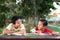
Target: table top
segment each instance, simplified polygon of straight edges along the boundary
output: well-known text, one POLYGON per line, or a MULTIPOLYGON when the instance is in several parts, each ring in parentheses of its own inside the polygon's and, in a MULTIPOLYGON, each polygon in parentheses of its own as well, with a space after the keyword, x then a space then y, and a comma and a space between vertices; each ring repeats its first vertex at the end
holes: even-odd
POLYGON ((58 35, 40 35, 30 34, 30 33, 26 35, 4 35, 0 34, 0 38, 23 38, 21 39, 26 38, 49 38, 54 39, 52 38, 56 39, 60 39, 60 34, 58 35))

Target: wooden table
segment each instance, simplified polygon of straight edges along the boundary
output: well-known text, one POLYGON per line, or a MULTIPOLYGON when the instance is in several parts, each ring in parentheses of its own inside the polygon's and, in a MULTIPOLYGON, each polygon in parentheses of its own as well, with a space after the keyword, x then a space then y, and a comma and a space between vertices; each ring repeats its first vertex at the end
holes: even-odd
POLYGON ((36 36, 21 36, 9 35, 1 35, 0 38, 0 40, 60 40, 60 35, 56 36, 44 35, 43 37, 42 35, 36 36))

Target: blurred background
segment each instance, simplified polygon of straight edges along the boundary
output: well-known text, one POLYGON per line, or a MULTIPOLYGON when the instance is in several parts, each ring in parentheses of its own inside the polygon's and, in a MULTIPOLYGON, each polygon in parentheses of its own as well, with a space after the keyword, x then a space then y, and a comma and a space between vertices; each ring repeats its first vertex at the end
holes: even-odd
POLYGON ((58 32, 60 32, 60 0, 0 0, 0 32, 1 34, 3 30, 11 21, 11 17, 15 15, 20 16, 22 18, 23 22, 24 26, 25 24, 26 30, 28 33, 29 33, 31 29, 37 25, 38 20, 43 19, 41 18, 48 20, 48 28, 58 32))

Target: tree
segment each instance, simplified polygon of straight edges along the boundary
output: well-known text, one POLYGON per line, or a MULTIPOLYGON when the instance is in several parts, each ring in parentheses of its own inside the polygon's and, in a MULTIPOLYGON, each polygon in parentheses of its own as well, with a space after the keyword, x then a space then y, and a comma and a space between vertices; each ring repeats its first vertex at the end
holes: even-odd
MULTIPOLYGON (((1 18, 0 16, 1 22, 0 20, 1 24, 1 28, 2 26, 2 22, 4 26, 5 25, 5 21, 7 18, 11 18, 12 16, 17 15, 21 16, 23 18, 29 19, 29 20, 33 19, 34 21, 35 18, 40 19, 41 18, 45 18, 48 14, 50 8, 54 8, 52 4, 53 2, 54 1, 58 1, 60 0, 21 0, 22 2, 23 3, 16 4, 16 0, 0 0, 0 14, 1 18), (3 15, 5 16, 2 16, 3 15), (3 22, 3 20, 4 20, 4 21, 3 22)), ((35 19, 35 21, 36 21, 36 20, 35 19)))
POLYGON ((36 19, 34 18, 40 19, 41 18, 45 18, 46 16, 47 14, 48 16, 49 9, 54 6, 52 5, 53 1, 51 0, 24 0, 22 4, 23 10, 22 16, 23 14, 25 18, 26 17, 29 17, 27 18, 32 17, 35 19, 35 23, 36 21, 36 19))

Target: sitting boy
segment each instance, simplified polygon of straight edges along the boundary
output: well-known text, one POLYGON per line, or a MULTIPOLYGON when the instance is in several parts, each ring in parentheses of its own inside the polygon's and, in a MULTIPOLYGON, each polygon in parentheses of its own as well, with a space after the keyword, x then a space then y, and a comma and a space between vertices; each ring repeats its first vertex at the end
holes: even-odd
POLYGON ((47 20, 43 19, 39 21, 38 20, 38 25, 30 31, 33 33, 44 35, 47 34, 51 35, 54 34, 58 34, 58 33, 51 30, 47 28, 48 23, 47 20))
POLYGON ((11 23, 3 30, 3 34, 13 34, 11 33, 23 34, 26 32, 25 29, 24 24, 23 26, 22 21, 19 16, 13 16, 11 20, 11 23))

